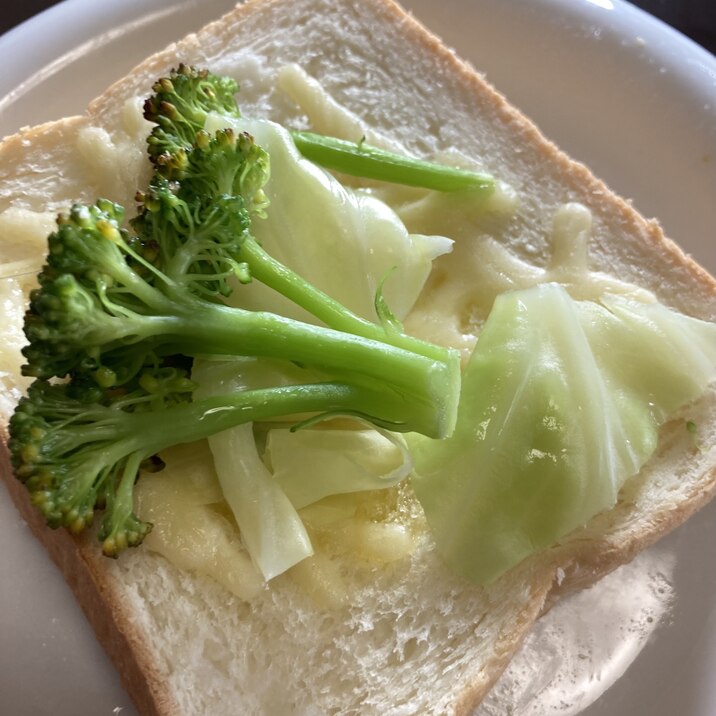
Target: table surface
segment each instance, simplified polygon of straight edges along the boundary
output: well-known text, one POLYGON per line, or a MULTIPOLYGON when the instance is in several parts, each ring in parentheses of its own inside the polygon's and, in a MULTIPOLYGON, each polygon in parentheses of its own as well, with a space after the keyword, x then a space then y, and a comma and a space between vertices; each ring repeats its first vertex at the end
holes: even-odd
MULTIPOLYGON (((631 0, 634 4, 648 11, 679 30, 716 55, 716 2, 712 0, 631 0)), ((6 2, 0 13, 0 35, 32 16, 53 5, 57 4, 58 0, 25 0, 21 3, 14 3, 9 8, 6 2)))

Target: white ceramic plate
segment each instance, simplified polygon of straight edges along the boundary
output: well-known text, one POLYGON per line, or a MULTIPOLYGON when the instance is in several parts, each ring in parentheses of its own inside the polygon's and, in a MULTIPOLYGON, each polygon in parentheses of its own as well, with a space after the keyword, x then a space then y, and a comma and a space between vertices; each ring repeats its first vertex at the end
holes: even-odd
MULTIPOLYGON (((568 152, 585 163, 648 216, 659 216, 667 232, 713 272, 716 267, 716 59, 664 25, 620 0, 416 0, 407 3, 420 18, 467 58, 568 152)), ((196 0, 180 3, 164 0, 68 0, 0 38, 0 57, 12 58, 0 76, 0 136, 21 127, 81 111, 86 102, 151 52, 217 16, 233 4, 231 0, 196 0)), ((0 487, 0 711, 11 716, 95 716, 103 714, 136 714, 61 577, 31 536, 0 487)), ((654 554, 676 564, 670 578, 676 597, 669 616, 655 631, 630 669, 602 698, 583 713, 592 716, 674 716, 710 716, 716 712, 716 587, 716 504, 664 541, 654 554)), ((602 599, 620 600, 618 587, 602 594, 602 599)))

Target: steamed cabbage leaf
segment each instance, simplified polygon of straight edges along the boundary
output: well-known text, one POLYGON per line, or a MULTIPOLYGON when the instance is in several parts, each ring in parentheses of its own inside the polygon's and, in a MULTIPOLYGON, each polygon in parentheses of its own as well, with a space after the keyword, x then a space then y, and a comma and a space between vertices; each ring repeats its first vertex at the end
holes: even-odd
MULTIPOLYGON (((376 428, 350 429, 304 429, 293 432, 279 425, 268 430, 265 453, 259 451, 251 423, 223 431, 208 438, 219 486, 239 528, 241 539, 253 562, 267 582, 314 553, 308 533, 297 510, 330 495, 389 488, 406 478, 412 470, 412 463, 402 437, 376 428)), ((267 387, 315 382, 318 374, 290 363, 262 358, 234 358, 222 360, 196 360, 192 375, 199 385, 195 394, 202 397, 267 387)))
MULTIPOLYGON (((255 443, 252 424, 245 424, 224 431, 208 438, 216 472, 224 497, 232 512, 239 528, 241 539, 254 563, 266 580, 270 580, 312 554, 313 550, 308 534, 298 513, 261 459, 255 443)), ((195 394, 200 398, 275 385, 300 383, 301 372, 298 368, 275 361, 252 359, 238 359, 223 361, 195 361, 193 377, 200 385, 195 394)))
POLYGON ((613 506, 624 480, 637 473, 656 448, 658 427, 673 411, 699 396, 716 374, 716 325, 678 314, 657 303, 647 304, 617 296, 605 295, 600 303, 575 301, 556 283, 501 295, 496 301, 464 374, 456 433, 445 441, 431 441, 414 435, 410 438, 416 469, 413 484, 443 557, 458 572, 479 583, 488 583, 530 554, 547 547, 600 512, 613 506))
POLYGON ((346 429, 304 430, 293 432, 286 429, 275 429, 268 432, 266 452, 274 478, 281 486, 297 510, 327 496, 369 490, 384 489, 396 485, 408 476, 412 469, 412 462, 403 441, 403 436, 373 428, 357 430, 346 429))
MULTIPOLYGON (((228 118, 221 115, 209 115, 206 127, 210 132, 229 125, 238 131, 248 131, 270 155, 272 177, 264 188, 270 203, 264 218, 254 218, 251 230, 269 254, 355 313, 369 320, 376 320, 374 301, 383 280, 387 277, 382 290, 386 301, 396 318, 403 319, 415 302, 431 270, 433 259, 452 250, 452 241, 444 237, 409 234, 400 218, 387 204, 368 193, 346 187, 324 170, 302 157, 296 148, 288 131, 280 125, 266 120, 228 118)), ((315 322, 308 314, 260 283, 245 285, 231 297, 243 307, 270 311, 301 320, 315 322)))

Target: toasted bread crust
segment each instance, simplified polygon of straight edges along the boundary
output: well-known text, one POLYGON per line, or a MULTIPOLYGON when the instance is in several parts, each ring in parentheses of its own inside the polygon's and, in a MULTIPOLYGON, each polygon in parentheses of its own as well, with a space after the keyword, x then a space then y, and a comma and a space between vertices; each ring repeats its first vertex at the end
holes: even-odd
POLYGON ((89 536, 75 537, 64 529, 52 530, 47 526, 38 510, 31 504, 25 487, 14 477, 6 444, 7 438, 5 431, 0 430, 0 478, 5 482, 11 498, 33 533, 46 549, 52 559, 61 571, 87 618, 97 638, 115 665, 124 687, 132 697, 140 713, 147 716, 170 716, 179 712, 173 697, 148 648, 145 637, 135 625, 132 615, 118 597, 103 563, 107 558, 102 557, 96 541, 89 536))

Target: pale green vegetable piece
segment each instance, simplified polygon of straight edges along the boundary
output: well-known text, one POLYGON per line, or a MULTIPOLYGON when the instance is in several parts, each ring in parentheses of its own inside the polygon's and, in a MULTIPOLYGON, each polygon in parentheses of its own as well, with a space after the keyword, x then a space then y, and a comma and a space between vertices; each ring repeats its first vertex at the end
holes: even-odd
POLYGON ((298 509, 330 495, 387 488, 397 484, 408 476, 412 469, 412 462, 403 440, 400 436, 377 429, 346 430, 338 429, 290 431, 286 429, 274 429, 268 433, 266 452, 274 478, 282 487, 294 506, 298 509))
POLYGON ((306 530, 290 501, 261 460, 256 448, 251 424, 244 424, 209 438, 209 442, 214 458, 214 462, 226 501, 229 505, 239 526, 241 538, 253 560, 266 580, 272 579, 312 554, 313 550, 306 530))
MULTIPOLYGON (((260 458, 256 447, 251 424, 244 424, 217 434, 208 438, 216 472, 224 497, 236 519, 242 540, 253 561, 266 580, 272 579, 313 553, 310 539, 298 513, 260 458)), ((283 371, 279 362, 254 359, 240 359, 224 361, 196 361, 192 376, 200 385, 195 394, 199 398, 273 385, 287 385, 299 381, 291 374, 300 370, 289 365, 283 371)))
MULTIPOLYGON (((270 155, 272 177, 264 189, 270 203, 265 219, 254 218, 252 232, 270 255, 363 318, 376 321, 374 302, 379 283, 389 274, 384 286, 385 300, 399 320, 405 317, 416 300, 430 272, 433 259, 452 250, 452 241, 442 236, 410 235, 396 213, 385 203, 369 194, 345 187, 328 173, 301 156, 287 130, 277 124, 264 120, 226 118, 220 115, 210 115, 205 126, 209 132, 229 125, 240 131, 248 131, 270 155)), ((257 282, 243 287, 232 297, 244 307, 271 311, 294 318, 314 322, 306 313, 257 282)))
POLYGON ((674 312, 659 303, 642 303, 617 295, 607 295, 601 300, 606 311, 592 303, 579 303, 582 322, 590 341, 602 347, 599 354, 600 362, 616 382, 638 392, 641 398, 649 402, 654 419, 660 423, 683 404, 699 396, 709 381, 713 379, 716 360, 716 325, 674 312))
MULTIPOLYGON (((391 487, 407 477, 412 469, 412 462, 402 437, 381 429, 306 429, 292 432, 284 428, 272 428, 268 434, 266 450, 269 468, 258 453, 251 425, 241 425, 208 438, 221 490, 239 526, 242 540, 256 565, 267 581, 312 554, 310 539, 296 510, 329 495, 391 487)), ((201 397, 242 390, 258 389, 270 385, 291 385, 315 379, 315 374, 290 364, 266 359, 241 358, 237 359, 196 361, 192 377, 201 385, 196 393, 201 397)))
POLYGON ((441 553, 456 571, 475 581, 486 584, 530 554, 547 547, 600 512, 613 506, 624 480, 637 473, 656 447, 658 425, 674 410, 699 396, 716 374, 716 325, 681 315, 658 304, 645 304, 615 296, 606 296, 601 304, 575 301, 557 284, 549 284, 503 295, 496 300, 464 375, 460 409, 455 435, 444 441, 433 441, 412 435, 410 439, 417 473, 413 483, 441 553))

